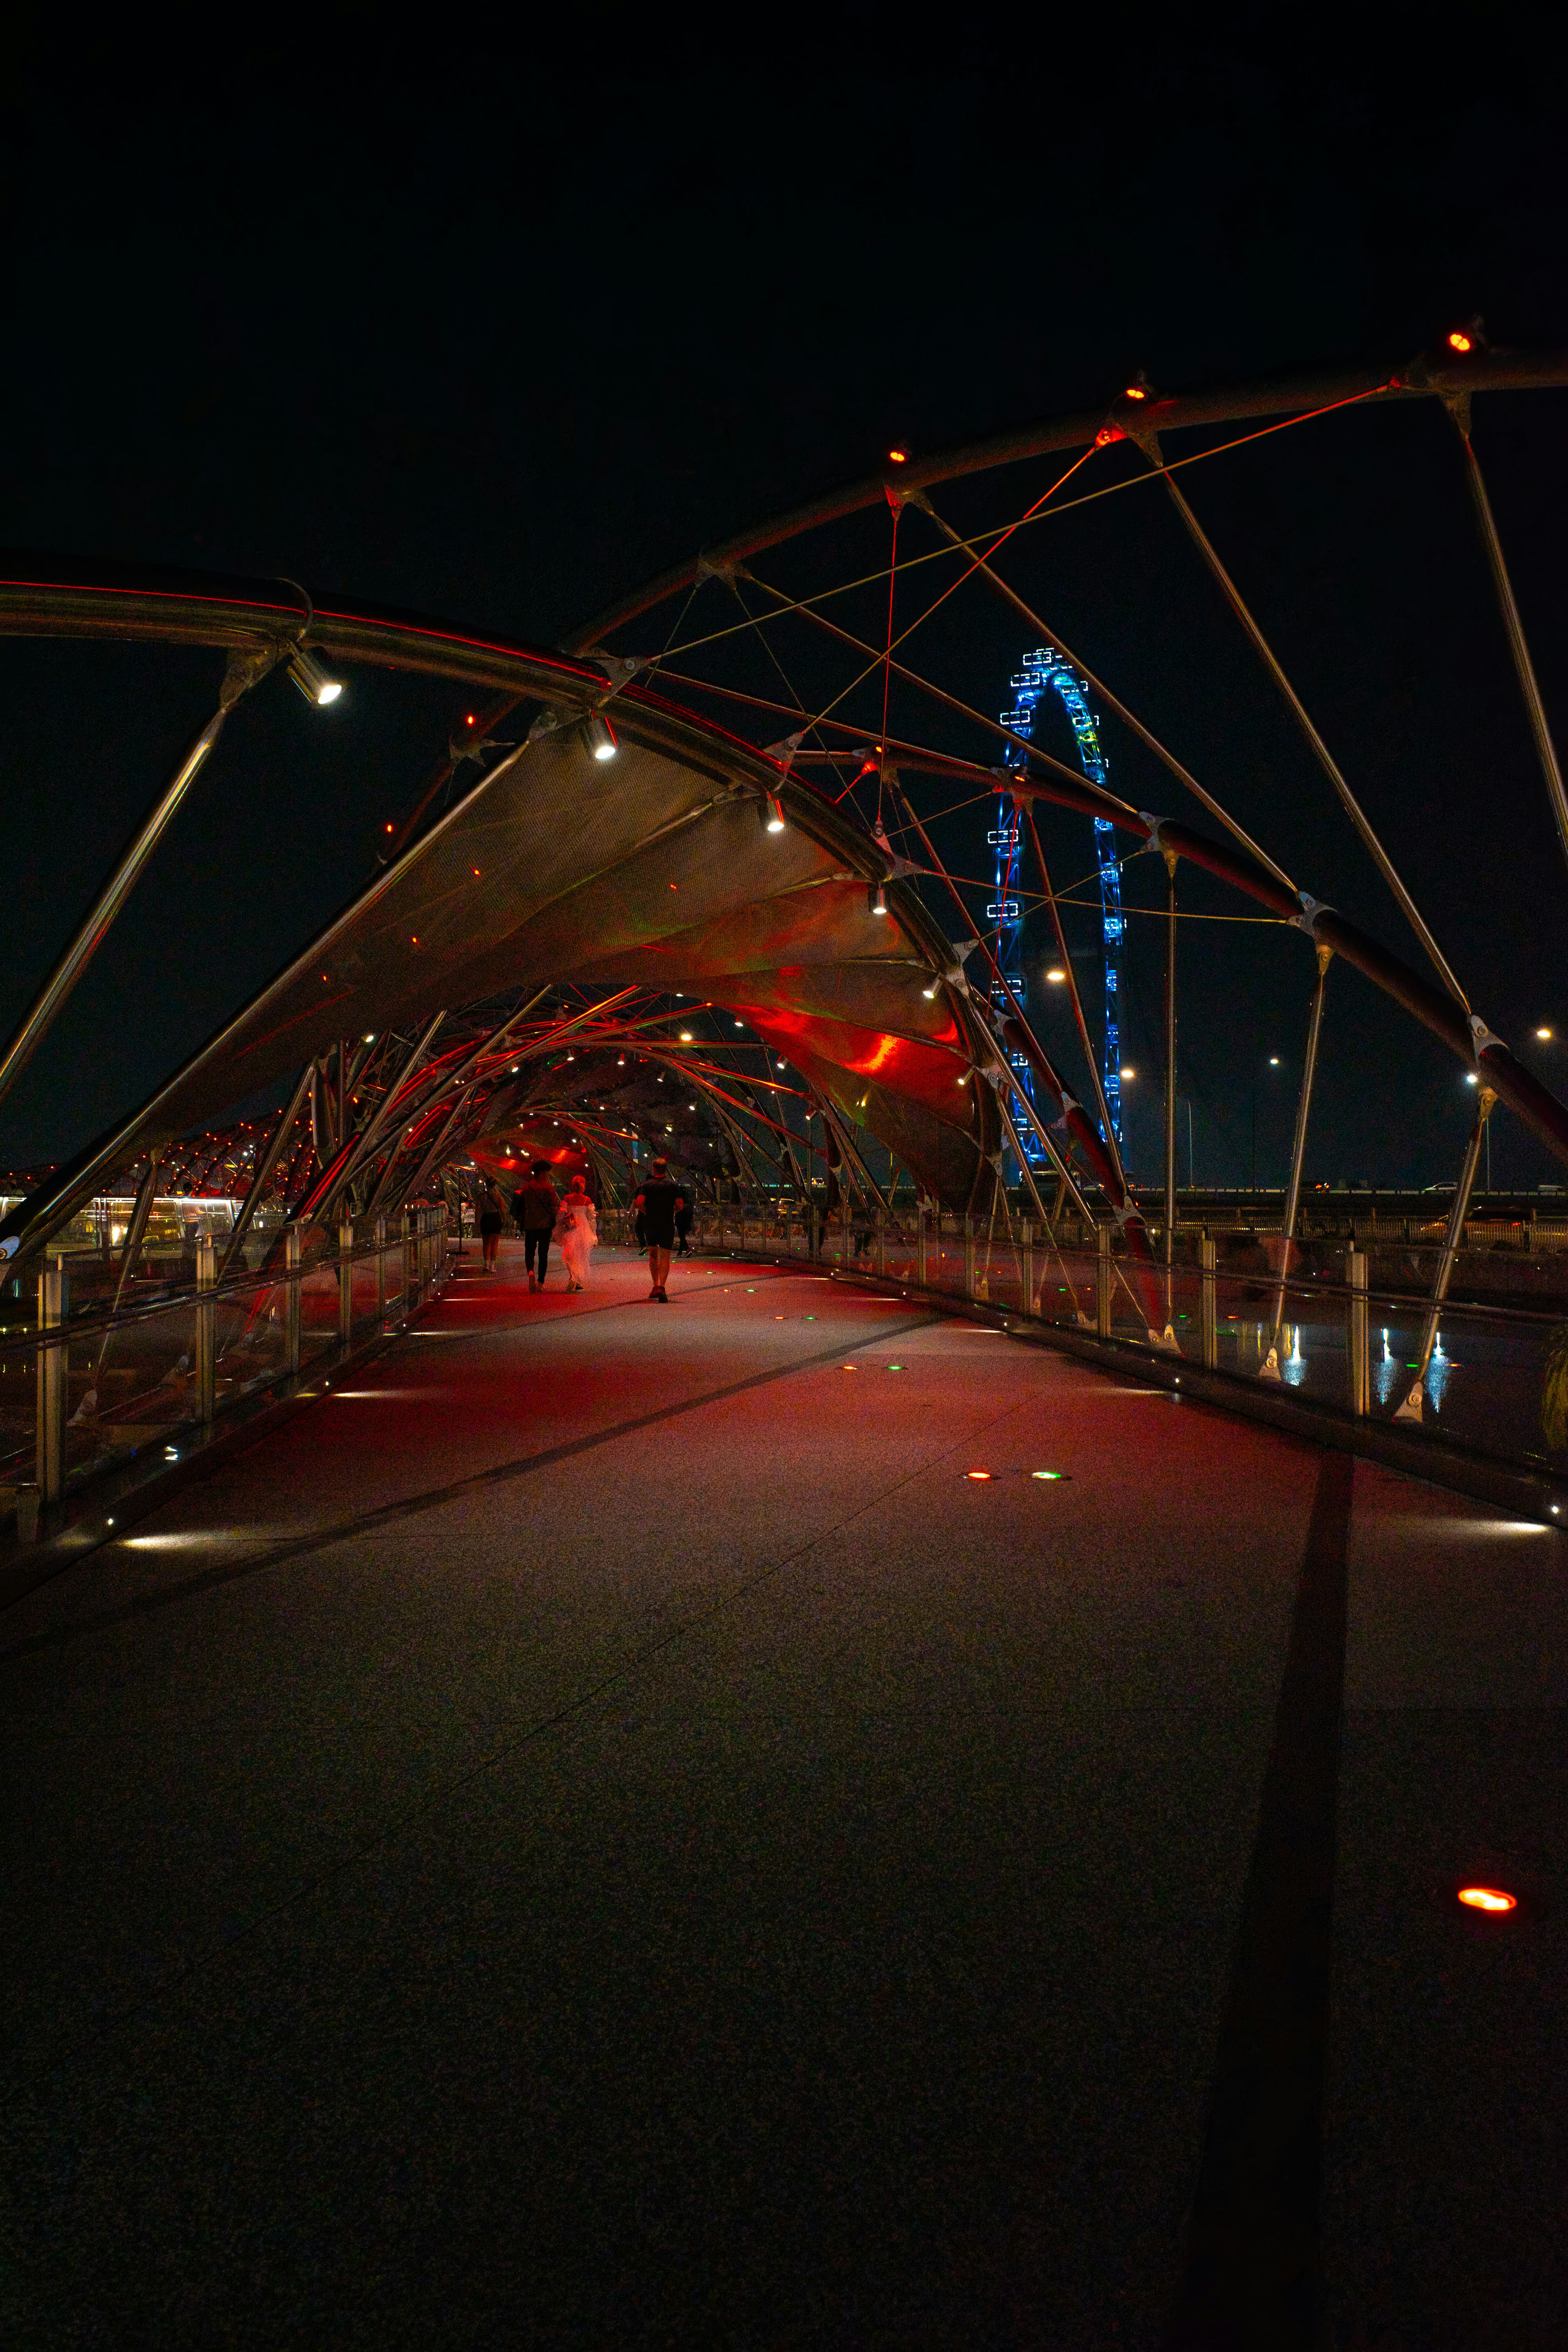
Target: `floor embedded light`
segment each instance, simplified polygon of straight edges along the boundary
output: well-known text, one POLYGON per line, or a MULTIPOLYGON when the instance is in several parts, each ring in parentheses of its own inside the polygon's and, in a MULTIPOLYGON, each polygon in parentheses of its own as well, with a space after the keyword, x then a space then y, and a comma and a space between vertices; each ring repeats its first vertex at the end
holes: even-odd
POLYGON ((992 1475, 988 1470, 981 1469, 970 1469, 965 1475, 970 1481, 985 1482, 991 1480, 992 1475))
POLYGON ((1030 1475, 1034 1479, 1045 1481, 1054 1481, 1060 1480, 1065 1474, 1048 1470, 1035 1470, 1030 1475))

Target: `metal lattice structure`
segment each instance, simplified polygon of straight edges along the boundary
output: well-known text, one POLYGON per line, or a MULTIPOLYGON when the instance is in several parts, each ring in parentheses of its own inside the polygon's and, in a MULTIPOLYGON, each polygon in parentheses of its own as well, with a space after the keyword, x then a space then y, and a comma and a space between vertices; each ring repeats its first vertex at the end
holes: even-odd
POLYGON ((1495 1103, 1568 1161, 1568 1111, 1477 1013, 1182 487, 1231 444, 1168 457, 1163 436, 1245 422, 1249 437, 1403 402, 1441 403, 1453 417, 1554 817, 1568 852, 1568 803, 1469 432, 1474 396, 1568 383, 1568 363, 1472 352, 1385 371, 1173 401, 1137 385, 1102 410, 883 471, 677 565, 550 651, 359 609, 302 609, 268 584, 30 578, 0 583, 0 631, 211 647, 227 660, 216 708, 0 1059, 0 1096, 27 1064, 240 703, 280 670, 318 701, 363 664, 459 687, 469 709, 402 824, 389 826, 373 882, 165 1083, 37 1186, 0 1224, 16 1275, 110 1187, 153 1187, 159 1163, 206 1136, 250 1223, 267 1201, 288 1227, 318 1231, 430 1198, 486 1135, 526 1117, 575 1134, 610 1184, 630 1174, 637 1149, 675 1143, 678 1122, 594 1075, 639 1066, 646 1089, 676 1081, 716 1181, 805 1194, 859 1215, 888 1206, 900 1184, 959 1214, 1005 1221, 1005 1155, 1022 1171, 1026 1213, 1113 1222, 1134 1262, 1150 1331, 1167 1329, 1174 1208, 1177 868, 1202 873, 1313 951, 1316 969, 1282 1238, 1294 1232, 1328 964, 1352 969, 1443 1044, 1478 1084, 1478 1118, 1456 1192, 1462 1215, 1495 1103), (1070 506, 1110 496, 1167 498, 1408 925, 1421 962, 1408 962, 1294 877, 1049 620, 1014 577, 1020 550, 1070 506), (1109 958, 1101 1068, 1068 957, 1060 1034, 1019 992, 1016 924, 1027 907, 1067 946, 1039 822, 1054 807, 1094 822, 1102 939, 1119 949, 1121 863, 1148 851, 1167 870, 1163 1296, 1146 1218, 1120 1162, 1120 968, 1109 958), (1015 708, 998 721, 905 644, 980 597, 1011 640, 1034 639, 1015 708), (938 850, 941 794, 999 809, 996 877, 968 877, 938 850), (1203 820, 1139 809, 1114 793, 1100 733, 1115 725, 1203 820), (936 508, 934 491, 984 476, 1004 499, 998 521, 962 533, 936 508), (1076 766, 1037 740, 1039 698, 1058 695, 1077 736, 1076 766), (268 1087, 280 1097, 272 1129, 240 1143, 224 1121, 268 1087), (805 549, 817 583, 787 588, 755 570, 770 550, 805 549), (1016 467, 1077 452, 1043 491, 1008 498, 1016 467), (766 656, 762 684, 734 667, 742 646, 766 656), (1084 487, 1111 451, 1138 467, 1084 487), (866 553, 875 517, 891 525, 884 553, 866 553), (858 518, 848 577, 836 536, 858 518))

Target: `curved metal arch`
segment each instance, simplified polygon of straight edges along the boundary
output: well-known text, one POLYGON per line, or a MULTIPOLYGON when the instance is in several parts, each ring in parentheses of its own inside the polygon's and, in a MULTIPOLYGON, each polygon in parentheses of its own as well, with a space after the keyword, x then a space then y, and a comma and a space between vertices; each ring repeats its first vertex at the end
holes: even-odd
MULTIPOLYGON (((480 1003, 500 990, 567 979, 678 989, 727 1003, 840 1107, 875 1096, 859 1114, 950 1207, 981 1205, 994 1183, 995 1107, 941 1078, 955 1055, 969 1066, 992 1050, 973 1008, 939 987, 952 951, 917 897, 889 877, 888 857, 858 822, 756 748, 605 668, 399 616, 318 606, 308 634, 333 657, 490 685, 525 704, 526 739, 475 782, 260 992, 142 1106, 80 1152, 0 1225, 0 1244, 33 1253, 120 1170, 152 1147, 220 1118, 236 1100, 296 1073, 345 1034, 416 1028, 440 1007, 480 1003), (578 722, 613 698, 621 752, 609 777, 589 756, 578 722), (777 841, 760 824, 768 801, 782 803, 789 830, 777 841), (868 921, 872 887, 885 885, 888 919, 868 921)), ((299 635, 298 610, 264 588, 221 591, 215 583, 39 577, 0 582, 0 632, 255 647, 299 635)))
POLYGON ((1461 361, 1452 353, 1425 355, 1394 370, 1351 369, 1178 396, 1130 400, 1123 394, 1100 408, 1076 411, 892 467, 773 517, 658 574, 562 640, 565 651, 580 656, 659 603, 693 586, 708 572, 720 572, 792 539, 883 503, 885 499, 1035 458, 1152 433, 1317 412, 1341 405, 1432 398, 1451 402, 1482 391, 1568 387, 1568 353, 1529 354, 1480 351, 1461 361))

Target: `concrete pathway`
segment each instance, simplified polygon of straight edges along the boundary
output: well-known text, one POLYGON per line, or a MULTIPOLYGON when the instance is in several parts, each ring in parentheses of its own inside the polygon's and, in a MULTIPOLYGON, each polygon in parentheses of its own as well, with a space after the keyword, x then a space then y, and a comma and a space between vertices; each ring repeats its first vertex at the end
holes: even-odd
POLYGON ((1204 2311, 1205 2252, 1242 2228, 1274 2107, 1248 2081, 1311 2083, 1311 2019, 1280 2060, 1269 2003, 1311 1939, 1310 1849, 1334 1885, 1324 2259, 1331 2343, 1421 2352, 1559 2344, 1568 2286, 1562 2237, 1565 1611, 1563 1540, 1363 1466, 1337 1491, 1313 1450, 914 1305, 802 1271, 678 1262, 668 1308, 647 1304, 643 1269, 607 1251, 584 1297, 528 1297, 514 1244, 495 1278, 467 1264, 414 1334, 110 1549, 0 1616, 6 1759, 4 2328, 7 2346, 1153 2347, 1204 2311), (1334 1576, 1349 1599, 1342 1761, 1317 1784, 1300 1762, 1337 1695, 1334 1576), (1521 1895, 1505 1920, 1462 1912, 1454 1892, 1477 1878, 1521 1895))

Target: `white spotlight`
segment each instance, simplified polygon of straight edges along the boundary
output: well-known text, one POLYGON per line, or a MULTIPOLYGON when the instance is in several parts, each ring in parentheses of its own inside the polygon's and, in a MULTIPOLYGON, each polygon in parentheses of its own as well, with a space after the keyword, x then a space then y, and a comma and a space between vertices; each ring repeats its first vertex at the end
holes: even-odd
POLYGON ((767 794, 765 803, 764 829, 771 834, 779 834, 786 830, 781 802, 773 794, 767 794))
POLYGON ((319 707, 329 706, 340 698, 343 691, 342 683, 332 678, 312 654, 303 648, 298 648, 290 658, 289 674, 298 689, 307 700, 319 707))
POLYGON ((584 731, 587 746, 595 761, 605 761, 617 756, 618 743, 611 725, 602 713, 594 712, 586 721, 584 731))
POLYGON ((884 887, 879 883, 869 894, 868 910, 873 916, 885 917, 888 911, 884 887))

